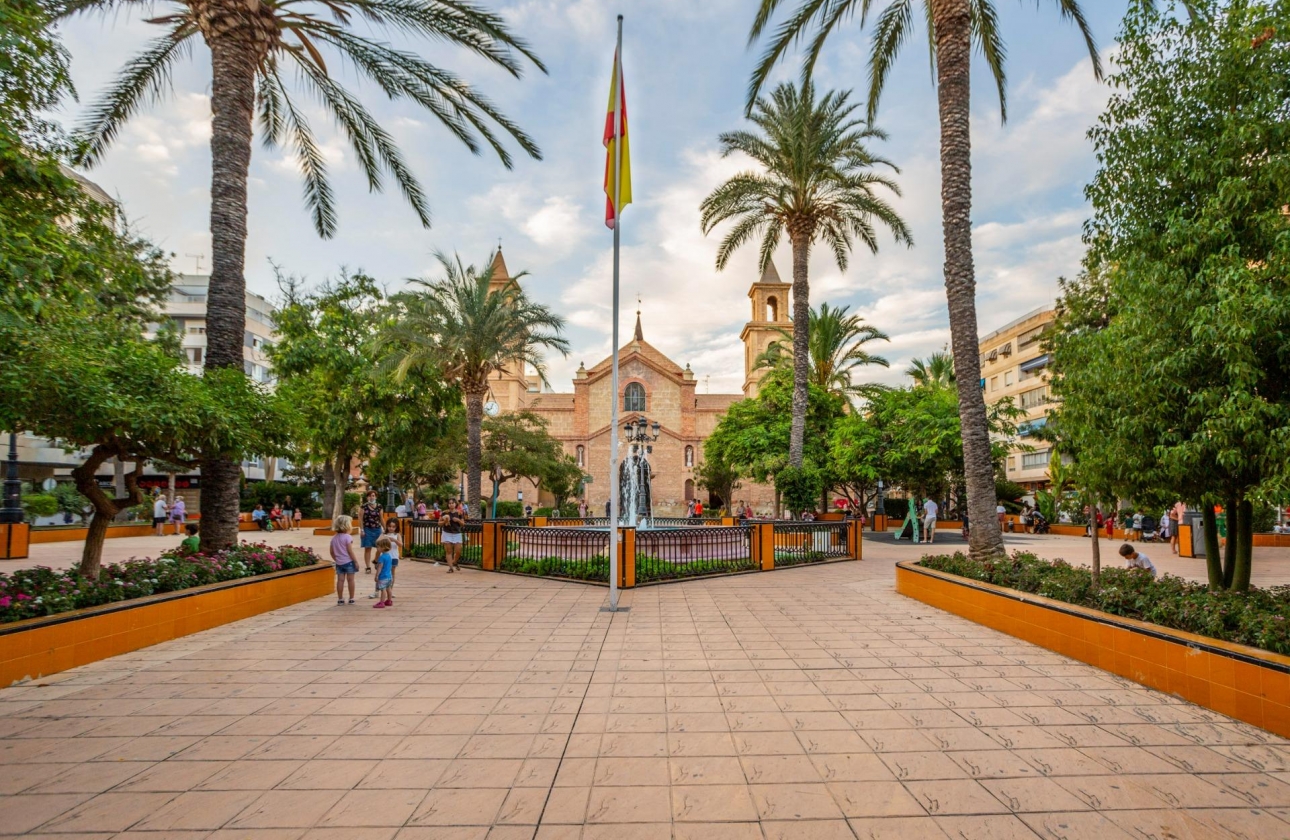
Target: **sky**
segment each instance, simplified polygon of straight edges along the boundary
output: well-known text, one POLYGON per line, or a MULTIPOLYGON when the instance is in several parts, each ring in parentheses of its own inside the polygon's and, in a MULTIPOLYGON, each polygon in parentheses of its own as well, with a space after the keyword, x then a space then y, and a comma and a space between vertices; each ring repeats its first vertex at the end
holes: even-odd
MULTIPOLYGON (((520 80, 440 42, 409 43, 430 60, 467 78, 538 141, 544 159, 534 161, 512 146, 517 164, 509 171, 491 154, 473 155, 431 117, 406 100, 393 102, 335 61, 329 65, 395 137, 428 196, 434 223, 426 230, 395 189, 373 195, 340 134, 306 96, 300 97, 327 155, 339 208, 339 234, 319 240, 302 199, 298 162, 287 152, 254 145, 249 186, 248 288, 272 300, 277 294, 273 264, 314 284, 347 270, 363 270, 395 291, 412 278, 436 278, 438 250, 483 266, 500 242, 510 271, 528 270, 522 283, 531 296, 566 317, 571 355, 549 358, 548 377, 555 391, 568 391, 579 363, 591 366, 610 353, 612 234, 603 226, 603 126, 618 14, 624 14, 624 72, 629 106, 634 202, 623 212, 620 327, 624 343, 630 338, 638 297, 645 338, 679 364, 693 367, 700 393, 738 393, 744 378, 740 330, 751 314, 747 288, 758 277, 756 248, 747 246, 719 273, 713 262, 723 228, 705 238, 699 226, 699 203, 721 180, 750 167, 747 159, 721 158, 718 134, 742 127, 746 85, 760 49, 746 45, 754 0, 482 0, 529 42, 549 72, 530 70, 520 80)), ((1055 299, 1058 278, 1078 273, 1087 205, 1082 193, 1096 166, 1086 133, 1106 103, 1109 88, 1095 80, 1084 42, 1051 4, 997 0, 1008 50, 1009 121, 1002 125, 992 81, 976 58, 972 93, 974 250, 981 335, 1055 299)), ((811 258, 811 302, 846 306, 892 337, 874 347, 892 366, 868 371, 871 380, 900 385, 910 360, 943 349, 949 340, 940 227, 937 111, 923 33, 900 56, 881 103, 876 124, 890 136, 873 149, 896 163, 902 196, 890 199, 913 231, 914 247, 905 249, 883 233, 877 254, 856 250, 845 273, 821 250, 811 258)), ((173 254, 177 272, 209 271, 209 55, 200 43, 173 76, 171 95, 136 114, 100 165, 86 174, 120 200, 137 231, 173 254)), ((164 13, 150 8, 146 14, 76 18, 62 29, 80 99, 58 115, 70 128, 122 65, 160 29, 140 19, 164 13)), ((835 32, 816 71, 817 87, 866 92, 869 32, 852 21, 835 32)), ((1129 0, 1084 0, 1083 6, 1105 63, 1129 0)), ((774 260, 783 279, 790 279, 790 248, 782 244, 774 260)), ((799 66, 789 60, 771 81, 795 79, 799 66)))

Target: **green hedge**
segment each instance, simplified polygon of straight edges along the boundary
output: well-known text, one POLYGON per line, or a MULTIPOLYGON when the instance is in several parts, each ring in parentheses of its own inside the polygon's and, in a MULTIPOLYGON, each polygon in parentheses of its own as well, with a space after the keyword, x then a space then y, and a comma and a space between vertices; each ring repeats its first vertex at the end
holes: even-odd
POLYGON ((1265 589, 1252 588, 1247 592, 1209 591, 1206 585, 1167 575, 1155 580, 1147 571, 1117 567, 1102 569, 1100 589, 1093 590, 1090 568, 1073 566, 1061 560, 1049 561, 1021 551, 1006 559, 986 562, 973 560, 961 553, 925 557, 919 564, 928 568, 1066 602, 1223 641, 1246 645, 1290 656, 1290 585, 1265 589))
POLYGON ((697 559, 679 563, 668 562, 656 556, 639 553, 637 557, 636 579, 638 583, 666 580, 672 580, 707 575, 748 571, 757 568, 750 557, 727 560, 697 559))
POLYGON ((502 562, 502 570, 527 575, 560 577, 572 579, 608 582, 609 566, 607 558, 603 555, 597 555, 589 559, 573 561, 556 556, 533 559, 527 558, 505 557, 502 562))

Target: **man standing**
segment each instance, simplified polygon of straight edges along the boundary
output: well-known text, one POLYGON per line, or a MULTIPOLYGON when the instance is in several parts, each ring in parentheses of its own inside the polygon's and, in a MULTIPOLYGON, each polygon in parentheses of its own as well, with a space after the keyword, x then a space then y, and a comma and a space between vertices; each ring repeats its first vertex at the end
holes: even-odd
POLYGON ((371 555, 377 541, 383 534, 382 510, 375 491, 369 491, 364 504, 361 509, 361 525, 362 529, 361 544, 364 550, 364 560, 365 570, 369 575, 372 571, 371 562, 371 555))
POLYGON ((929 496, 923 504, 924 518, 923 522, 925 541, 929 544, 934 543, 934 539, 938 513, 939 509, 937 503, 929 496))
POLYGON ((1180 535, 1179 526, 1183 523, 1186 510, 1186 505, 1179 500, 1173 507, 1169 514, 1170 526, 1170 544, 1172 553, 1176 555, 1180 553, 1180 535))

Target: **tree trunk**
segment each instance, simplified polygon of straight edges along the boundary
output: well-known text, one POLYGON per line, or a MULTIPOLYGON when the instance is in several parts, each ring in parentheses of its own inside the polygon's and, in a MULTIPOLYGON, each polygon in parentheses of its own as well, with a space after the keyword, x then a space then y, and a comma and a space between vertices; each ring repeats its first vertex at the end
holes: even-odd
POLYGON ((96 476, 99 467, 109 458, 115 455, 119 463, 123 456, 115 447, 101 444, 94 448, 85 462, 73 469, 71 474, 77 490, 91 502, 94 512, 90 520, 78 572, 83 576, 92 579, 97 579, 100 570, 102 550, 108 527, 115 516, 127 508, 142 503, 142 495, 138 483, 145 459, 136 457, 134 470, 124 477, 125 492, 121 497, 111 498, 99 487, 96 476))
POLYGON ((1234 572, 1231 589, 1245 593, 1249 589, 1252 569, 1253 503, 1247 498, 1243 498, 1239 503, 1235 512, 1236 527, 1233 531, 1232 513, 1229 513, 1228 536, 1229 544, 1236 542, 1234 572))
POLYGON ((809 399, 808 381, 810 369, 809 346, 809 295, 808 264, 810 248, 810 235, 801 232, 792 234, 793 279, 791 288, 793 301, 793 390, 791 408, 792 412, 789 448, 789 466, 801 469, 804 459, 804 438, 809 399))
POLYGON ((322 511, 334 520, 336 513, 336 490, 337 484, 334 470, 329 458, 322 469, 322 511))
POLYGON ((1237 542, 1233 539, 1236 522, 1236 512, 1238 505, 1238 500, 1235 495, 1229 495, 1226 499, 1224 511, 1226 517, 1227 531, 1226 541, 1224 545, 1224 588, 1230 589, 1233 585, 1235 576, 1237 542))
MULTIPOLYGON (((1217 529, 1217 520, 1213 504, 1204 501, 1201 506, 1209 590, 1215 591, 1225 589, 1225 578, 1219 542, 1219 537, 1217 529)), ((1183 549, 1180 539, 1179 551, 1181 555, 1183 549)))
MULTIPOLYGON (((123 461, 119 458, 113 458, 114 477, 113 488, 115 497, 124 497, 126 492, 125 485, 125 470, 123 461)), ((115 519, 122 522, 126 512, 123 510, 116 514, 115 519)))
MULTIPOLYGON (((212 161, 210 222, 212 265, 207 301, 205 370, 225 368, 244 369, 245 295, 244 259, 247 234, 247 183, 251 153, 253 112, 255 100, 256 54, 247 31, 249 23, 222 20, 206 34, 211 53, 212 161)), ((236 544, 238 537, 240 465, 223 452, 203 453, 202 474, 203 483, 201 545, 203 551, 224 549, 236 544)), ((224 10, 220 16, 241 17, 241 13, 224 10)))
POLYGON ((970 520, 970 556, 983 560, 1006 554, 995 509, 997 504, 986 410, 981 385, 971 228, 970 61, 971 46, 971 14, 968 0, 931 0, 936 46, 941 145, 942 208, 945 255, 944 272, 960 418, 970 520))
POLYGON ((345 489, 348 483, 348 471, 349 457, 347 453, 339 453, 333 462, 330 462, 328 466, 331 472, 335 488, 333 500, 332 515, 333 522, 337 517, 350 513, 345 508, 344 502, 345 496, 345 489))
MULTIPOLYGON (((482 518, 481 501, 481 470, 482 466, 481 435, 483 412, 483 406, 486 390, 466 392, 466 407, 468 444, 466 474, 467 503, 476 516, 482 518)), ((610 432, 617 433, 617 429, 610 432)))
POLYGON ((173 472, 168 472, 168 504, 173 506, 175 498, 176 484, 176 474, 173 472))
POLYGON ((1095 504, 1091 513, 1093 526, 1091 529, 1093 536, 1091 541, 1092 545, 1092 587, 1094 591, 1100 589, 1101 556, 1100 553, 1100 536, 1098 532, 1101 530, 1096 527, 1097 514, 1100 510, 1100 505, 1095 504))

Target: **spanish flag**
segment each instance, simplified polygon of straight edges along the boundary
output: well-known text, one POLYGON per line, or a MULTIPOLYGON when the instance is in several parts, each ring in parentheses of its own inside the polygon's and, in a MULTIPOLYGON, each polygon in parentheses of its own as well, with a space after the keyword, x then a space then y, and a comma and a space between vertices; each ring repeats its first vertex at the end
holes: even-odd
POLYGON ((604 186, 606 197, 605 224, 612 230, 622 209, 632 201, 627 109, 620 57, 616 50, 603 139, 603 143, 607 150, 604 186), (621 193, 615 202, 614 163, 619 139, 622 145, 621 156, 620 185, 621 193), (617 133, 615 129, 615 116, 616 104, 621 114, 621 120, 617 133))

